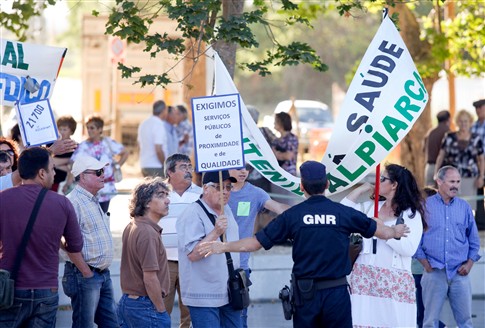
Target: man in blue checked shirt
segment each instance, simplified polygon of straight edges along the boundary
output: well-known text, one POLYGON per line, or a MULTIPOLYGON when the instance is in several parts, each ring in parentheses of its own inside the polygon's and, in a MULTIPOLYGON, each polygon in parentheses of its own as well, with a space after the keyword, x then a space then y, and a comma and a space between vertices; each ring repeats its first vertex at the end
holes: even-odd
POLYGON ((471 285, 469 273, 474 263, 481 258, 478 254, 480 247, 480 241, 472 210, 466 201, 456 197, 460 186, 460 175, 457 169, 451 166, 444 166, 438 171, 436 179, 438 186, 438 194, 428 197, 426 201, 428 230, 423 233, 422 239, 415 256, 422 264, 425 270, 421 281, 424 307, 424 318, 423 327, 438 327, 440 313, 445 300, 448 295, 454 317, 459 327, 472 327, 472 317, 471 310, 472 300, 471 285))
POLYGON ((72 169, 72 173, 75 178, 77 185, 67 197, 73 205, 81 230, 84 242, 81 254, 76 257, 69 254, 70 261, 66 261, 62 283, 65 294, 70 298, 73 311, 72 320, 72 328, 91 328, 96 326, 106 328, 119 328, 112 282, 109 267, 112 263, 113 257, 113 242, 110 227, 109 213, 105 213, 100 206, 96 193, 104 187, 104 167, 110 164, 106 162, 101 162, 94 158, 83 154, 75 159, 72 169))

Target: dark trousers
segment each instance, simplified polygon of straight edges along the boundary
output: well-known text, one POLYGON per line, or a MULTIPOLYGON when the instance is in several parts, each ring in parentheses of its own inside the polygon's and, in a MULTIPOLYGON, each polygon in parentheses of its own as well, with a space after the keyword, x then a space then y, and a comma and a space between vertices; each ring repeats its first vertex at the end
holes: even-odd
POLYGON ((477 205, 475 214, 475 218, 478 230, 485 230, 485 218, 484 199, 483 200, 484 192, 484 188, 480 188, 478 189, 477 190, 477 194, 478 198, 477 201, 477 205))
POLYGON ((313 300, 305 301, 301 306, 297 306, 293 319, 293 327, 296 328, 304 327, 335 328, 352 328, 351 306, 350 297, 347 284, 340 286, 326 289, 316 290, 314 296, 313 300))

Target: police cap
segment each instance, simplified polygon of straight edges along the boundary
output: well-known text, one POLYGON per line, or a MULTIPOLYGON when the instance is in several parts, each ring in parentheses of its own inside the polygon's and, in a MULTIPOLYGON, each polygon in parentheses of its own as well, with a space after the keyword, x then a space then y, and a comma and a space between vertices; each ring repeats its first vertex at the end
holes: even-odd
POLYGON ((300 167, 300 173, 301 179, 306 181, 317 180, 325 180, 326 178, 326 169, 325 165, 319 162, 315 161, 305 161, 300 167))

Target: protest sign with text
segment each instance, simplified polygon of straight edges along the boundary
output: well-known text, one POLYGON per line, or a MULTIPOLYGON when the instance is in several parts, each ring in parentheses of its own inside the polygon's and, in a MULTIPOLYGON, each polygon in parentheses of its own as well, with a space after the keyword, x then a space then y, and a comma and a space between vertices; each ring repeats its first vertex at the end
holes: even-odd
POLYGON ((0 105, 7 106, 14 106, 16 101, 19 100, 24 103, 29 103, 50 98, 52 94, 57 76, 67 49, 63 48, 40 45, 8 40, 0 38, 0 105), (39 90, 32 94, 25 90, 23 87, 27 76, 29 76, 39 85, 39 90))
POLYGON ((242 138, 241 116, 239 94, 227 94, 218 96, 191 98, 193 118, 196 168, 197 172, 214 171, 229 169, 240 168, 244 166, 244 162, 242 138))
POLYGON ((48 99, 44 99, 39 101, 25 104, 17 104, 16 108, 18 121, 23 143, 27 147, 40 145, 50 143, 58 139, 58 133, 56 123, 53 112, 48 99))
MULTIPOLYGON (((299 178, 292 175, 280 167, 274 154, 271 148, 255 123, 247 109, 241 97, 240 102, 242 120, 244 154, 245 162, 250 164, 253 167, 272 183, 286 189, 299 196, 303 195, 300 189, 300 183, 299 178)), ((215 90, 217 94, 228 94, 238 92, 236 87, 224 64, 216 52, 214 53, 215 75, 215 90)))

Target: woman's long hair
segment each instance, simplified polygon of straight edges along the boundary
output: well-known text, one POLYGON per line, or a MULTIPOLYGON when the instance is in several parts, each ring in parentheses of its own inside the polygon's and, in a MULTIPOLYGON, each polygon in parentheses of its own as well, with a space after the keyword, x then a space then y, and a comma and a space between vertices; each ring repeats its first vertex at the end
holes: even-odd
POLYGON ((391 203, 395 216, 399 216, 401 212, 409 208, 412 212, 411 218, 415 217, 416 211, 420 213, 423 226, 423 229, 426 230, 427 226, 425 218, 424 200, 413 175, 409 170, 402 166, 395 164, 387 164, 385 168, 392 182, 397 182, 397 188, 391 203))

